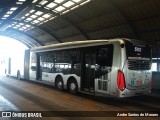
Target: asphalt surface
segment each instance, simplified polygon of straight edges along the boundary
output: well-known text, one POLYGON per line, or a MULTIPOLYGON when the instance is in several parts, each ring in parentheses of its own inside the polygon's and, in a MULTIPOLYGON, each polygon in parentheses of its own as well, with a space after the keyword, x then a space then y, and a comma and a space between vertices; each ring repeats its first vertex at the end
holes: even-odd
POLYGON ((54 87, 45 85, 37 84, 33 82, 29 82, 24 80, 17 80, 13 78, 9 77, 0 77, 0 111, 25 112, 38 112, 42 114, 42 118, 20 118, 22 117, 14 118, 7 118, 1 117, 0 120, 10 119, 14 119, 18 120, 25 119, 31 120, 32 119, 45 120, 56 119, 60 120, 77 119, 77 120, 81 119, 85 120, 91 119, 96 120, 103 119, 124 120, 135 120, 142 119, 154 120, 152 119, 158 120, 160 117, 137 117, 133 116, 127 117, 113 117, 120 113, 140 113, 147 113, 151 111, 155 114, 159 112, 160 113, 160 91, 153 92, 150 96, 143 96, 121 99, 113 98, 109 97, 105 98, 106 97, 97 97, 85 94, 80 93, 77 95, 72 95, 65 91, 57 91, 54 87))

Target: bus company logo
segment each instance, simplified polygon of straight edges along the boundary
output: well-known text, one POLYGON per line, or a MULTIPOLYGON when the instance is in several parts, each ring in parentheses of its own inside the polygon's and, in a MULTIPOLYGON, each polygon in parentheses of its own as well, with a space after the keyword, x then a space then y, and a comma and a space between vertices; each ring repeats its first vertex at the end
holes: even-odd
POLYGON ((2 117, 11 117, 11 112, 2 112, 2 117))

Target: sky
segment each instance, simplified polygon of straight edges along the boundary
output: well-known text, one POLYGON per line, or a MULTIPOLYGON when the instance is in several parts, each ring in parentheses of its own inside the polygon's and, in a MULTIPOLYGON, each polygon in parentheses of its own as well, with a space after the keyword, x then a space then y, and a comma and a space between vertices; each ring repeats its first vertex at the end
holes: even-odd
POLYGON ((22 43, 14 39, 8 37, 2 36, 0 36, 0 57, 9 57, 14 56, 18 54, 23 53, 26 48, 27 50, 27 46, 26 46, 22 43))

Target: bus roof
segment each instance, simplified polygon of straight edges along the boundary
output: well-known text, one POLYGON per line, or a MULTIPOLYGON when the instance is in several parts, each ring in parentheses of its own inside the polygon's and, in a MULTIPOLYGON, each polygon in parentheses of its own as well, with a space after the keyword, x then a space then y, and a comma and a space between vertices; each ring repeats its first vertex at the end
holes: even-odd
POLYGON ((124 43, 122 39, 112 39, 110 40, 93 40, 81 41, 67 42, 55 44, 48 45, 34 48, 31 49, 31 51, 36 52, 42 52, 56 50, 67 49, 76 48, 87 47, 91 46, 102 45, 111 43, 116 42, 124 43))
POLYGON ((121 44, 125 43, 125 41, 128 41, 133 43, 133 44, 135 43, 137 44, 141 44, 145 43, 137 40, 132 39, 128 39, 124 38, 120 39, 116 38, 118 39, 101 40, 93 40, 81 41, 67 42, 55 44, 48 45, 34 48, 31 49, 31 51, 36 52, 43 52, 48 51, 59 50, 66 49, 77 48, 86 47, 99 45, 110 44, 115 42, 119 42, 121 44))

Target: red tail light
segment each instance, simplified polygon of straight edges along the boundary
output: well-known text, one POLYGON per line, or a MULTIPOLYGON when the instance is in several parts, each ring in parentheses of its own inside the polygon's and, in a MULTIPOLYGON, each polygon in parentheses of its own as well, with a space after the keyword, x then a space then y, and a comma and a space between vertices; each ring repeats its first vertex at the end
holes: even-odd
POLYGON ((117 83, 117 87, 122 91, 126 88, 125 82, 125 78, 123 72, 119 70, 118 71, 117 83))

